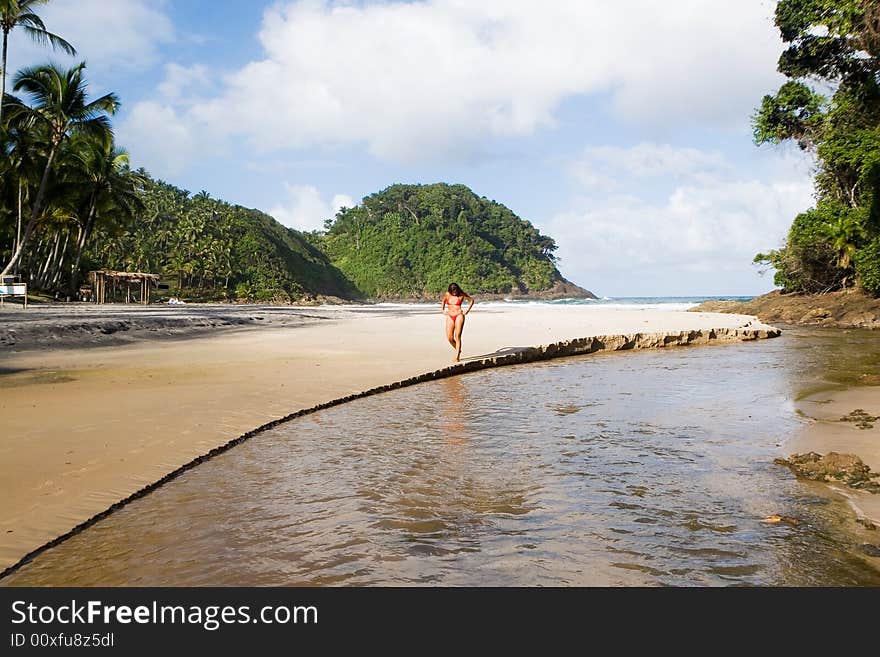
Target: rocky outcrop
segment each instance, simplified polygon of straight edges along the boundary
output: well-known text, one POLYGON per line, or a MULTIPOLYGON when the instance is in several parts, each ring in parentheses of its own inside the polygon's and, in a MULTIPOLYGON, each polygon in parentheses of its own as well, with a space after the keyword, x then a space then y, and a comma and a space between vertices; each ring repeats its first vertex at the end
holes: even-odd
POLYGON ((560 278, 554 282, 551 288, 540 291, 530 291, 524 294, 512 294, 510 298, 517 298, 523 296, 530 298, 544 300, 553 300, 569 298, 588 299, 597 299, 598 297, 592 292, 569 281, 564 278, 560 278))
POLYGON ((855 409, 854 411, 840 418, 840 422, 846 422, 853 423, 857 428, 865 430, 874 428, 874 424, 880 417, 870 415, 862 409, 855 409))
POLYGON ((856 290, 849 290, 815 295, 797 294, 783 294, 777 290, 746 302, 724 301, 709 301, 689 310, 693 312, 718 312, 754 315, 764 322, 848 328, 863 328, 880 329, 880 300, 856 290))
MULTIPOLYGON (((530 300, 541 301, 549 301, 563 299, 598 299, 594 293, 571 282, 564 278, 558 278, 551 287, 544 290, 514 290, 502 293, 494 293, 474 292, 470 290, 464 290, 472 294, 479 301, 490 301, 513 300, 526 301, 530 300)), ((406 297, 396 296, 384 296, 367 299, 366 303, 379 302, 414 303, 434 302, 439 303, 443 294, 430 295, 414 294, 406 297)))
POLYGON ((788 459, 775 459, 775 463, 787 467, 799 478, 825 482, 842 483, 850 487, 875 493, 880 493, 880 484, 876 480, 880 475, 872 472, 868 466, 857 456, 850 454, 840 454, 832 451, 823 456, 813 452, 802 454, 794 454, 788 459))
POLYGON ((678 332, 621 334, 590 337, 558 342, 543 346, 524 348, 514 353, 458 365, 450 369, 472 366, 476 369, 492 366, 506 364, 511 360, 518 362, 528 362, 566 356, 589 354, 601 351, 615 351, 637 349, 647 349, 700 344, 707 344, 711 342, 737 342, 778 337, 781 333, 778 329, 768 326, 759 328, 741 329, 717 329, 682 331, 678 332))

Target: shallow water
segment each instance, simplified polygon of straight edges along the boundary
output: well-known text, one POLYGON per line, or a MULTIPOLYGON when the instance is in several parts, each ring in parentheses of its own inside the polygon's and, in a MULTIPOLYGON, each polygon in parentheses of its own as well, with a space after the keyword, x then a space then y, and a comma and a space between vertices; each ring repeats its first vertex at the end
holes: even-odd
POLYGON ((859 556, 844 503, 825 494, 823 487, 799 483, 772 459, 785 453, 785 441, 805 420, 794 411, 793 400, 824 385, 852 383, 862 374, 880 374, 880 342, 873 333, 791 329, 778 339, 730 345, 597 355, 484 371, 373 396, 282 424, 205 463, 36 558, 1 583, 17 585, 880 585, 879 560, 859 556), (797 518, 797 526, 761 522, 771 513, 797 518))

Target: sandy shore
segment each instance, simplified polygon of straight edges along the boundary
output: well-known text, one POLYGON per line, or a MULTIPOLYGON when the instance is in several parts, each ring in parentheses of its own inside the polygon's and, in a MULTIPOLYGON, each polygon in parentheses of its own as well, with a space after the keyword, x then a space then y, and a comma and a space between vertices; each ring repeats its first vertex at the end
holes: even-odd
MULTIPOLYGON (((857 455, 875 472, 880 472, 880 421, 874 422, 872 429, 860 428, 853 422, 845 422, 840 419, 860 408, 871 416, 880 417, 880 386, 866 386, 813 394, 799 401, 797 407, 802 413, 815 420, 785 445, 787 453, 805 453, 811 451, 824 454, 830 451, 857 455)), ((830 485, 834 490, 847 498, 858 516, 865 517, 875 524, 880 526, 880 494, 873 494, 837 485, 830 485)))
MULTIPOLYGON (((22 319, 20 312, 0 316, 5 335, 30 336, 0 347, 0 411, 4 417, 0 439, 0 568, 11 566, 24 555, 195 458, 263 424, 314 405, 449 366, 453 354, 443 335, 445 319, 432 307, 343 307, 269 309, 224 307, 183 309, 173 316, 168 309, 124 307, 101 310, 46 309, 22 319), (120 331, 105 333, 98 327, 103 321, 130 322, 125 335, 183 335, 197 329, 209 334, 198 339, 137 341, 111 346, 99 346, 120 331), (62 337, 71 323, 81 327, 71 334, 71 343, 90 348, 45 348, 51 344, 67 344, 62 337), (273 318, 226 324, 218 318, 242 315, 273 318), (215 326, 239 326, 267 322, 266 328, 218 331, 215 326), (193 312, 206 326, 188 328, 182 318, 193 312), (158 312, 159 322, 179 322, 174 330, 148 319, 158 312), (99 311, 124 316, 97 319, 99 311)), ((463 357, 472 359, 513 353, 522 348, 597 335, 691 331, 711 329, 760 328, 749 316, 707 313, 623 311, 571 306, 477 305, 465 328, 463 357)))

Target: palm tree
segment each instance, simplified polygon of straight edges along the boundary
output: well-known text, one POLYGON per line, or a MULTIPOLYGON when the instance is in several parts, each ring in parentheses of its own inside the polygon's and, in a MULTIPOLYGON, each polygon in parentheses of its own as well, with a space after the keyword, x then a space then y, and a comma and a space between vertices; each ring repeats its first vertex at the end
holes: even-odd
POLYGON ((55 49, 60 49, 74 57, 76 51, 72 45, 62 38, 49 32, 40 18, 34 11, 36 6, 48 4, 49 0, 0 0, 0 29, 2 29, 2 60, 0 60, 0 125, 2 125, 3 113, 3 99, 5 95, 6 83, 8 36, 15 27, 21 27, 32 39, 41 44, 51 45, 55 49))
POLYGON ((83 74, 85 62, 65 71, 52 64, 24 69, 17 74, 14 83, 14 91, 24 91, 32 97, 33 106, 18 103, 10 106, 16 112, 15 120, 27 125, 42 126, 48 133, 48 153, 41 180, 24 233, 11 259, 0 275, 8 274, 18 261, 41 212, 50 176, 60 147, 71 134, 87 134, 98 140, 112 141, 112 131, 107 115, 114 114, 119 104, 117 96, 111 92, 89 103, 86 96, 86 84, 83 74))
POLYGON ((31 188, 37 185, 42 166, 40 150, 41 144, 40 136, 35 131, 22 129, 18 126, 11 125, 5 133, 4 152, 5 156, 0 163, 0 175, 9 182, 6 192, 9 196, 5 199, 14 210, 16 227, 13 236, 13 252, 17 249, 21 236, 23 209, 28 200, 31 188))
MULTIPOLYGON (((858 222, 849 217, 838 217, 833 220, 824 224, 823 231, 838 255, 837 267, 845 272, 849 270, 853 256, 857 251, 859 243, 864 236, 864 230, 858 222)), ((848 274, 845 274, 842 283, 843 288, 847 286, 848 274)))
POLYGON ((83 250, 91 235, 97 219, 103 216, 113 215, 117 219, 130 219, 145 208, 141 195, 146 180, 144 176, 129 169, 129 154, 124 150, 115 146, 112 139, 108 141, 83 138, 75 146, 68 183, 83 190, 88 200, 84 209, 85 220, 78 238, 70 282, 70 295, 74 296, 79 280, 79 267, 83 250))

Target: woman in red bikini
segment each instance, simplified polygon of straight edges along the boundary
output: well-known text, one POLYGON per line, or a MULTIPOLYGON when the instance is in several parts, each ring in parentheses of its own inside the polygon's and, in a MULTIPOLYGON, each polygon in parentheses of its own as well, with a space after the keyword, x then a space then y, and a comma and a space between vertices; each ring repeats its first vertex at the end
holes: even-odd
POLYGON ((442 300, 441 310, 446 316, 446 333, 447 339, 455 351, 455 357, 454 362, 460 362, 461 344, 461 335, 466 316, 474 306, 474 298, 463 292, 457 283, 451 283, 442 300), (466 311, 462 307, 463 300, 468 300, 469 304, 466 311))

